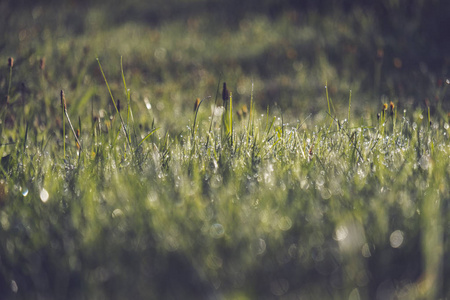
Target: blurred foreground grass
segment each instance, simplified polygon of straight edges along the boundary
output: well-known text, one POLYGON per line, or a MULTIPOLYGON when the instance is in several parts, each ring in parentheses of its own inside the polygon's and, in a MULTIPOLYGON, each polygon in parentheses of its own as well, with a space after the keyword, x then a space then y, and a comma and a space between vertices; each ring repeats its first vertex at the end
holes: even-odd
MULTIPOLYGON (((448 251, 450 158, 448 106, 448 64, 440 41, 429 43, 431 55, 422 57, 422 41, 402 58, 403 44, 388 39, 374 11, 357 6, 343 7, 306 4, 304 12, 292 2, 266 2, 259 8, 253 4, 240 11, 221 2, 170 2, 148 4, 125 2, 107 10, 99 3, 72 2, 69 6, 33 5, 26 6, 19 9, 13 2, 1 2, 5 26, 0 51, 4 66, 1 71, 0 266, 0 299, 215 299, 330 298, 345 299, 434 298, 450 295, 445 279, 449 277, 448 251), (75 130, 79 129, 82 148, 78 148, 60 104, 59 91, 64 89, 68 112, 75 130), (226 80, 232 94, 232 111, 223 109, 217 86, 226 80), (98 56, 125 124, 122 124, 109 95, 97 61, 98 56), (197 97, 208 97, 200 105, 195 123, 192 108, 197 97), (382 104, 393 100, 393 109, 382 110, 382 104), (9 56, 15 57, 12 67, 6 66, 9 56), (415 56, 419 57, 419 64, 407 63, 415 56), (123 71, 119 58, 123 55, 123 71)), ((393 17, 406 15, 390 1, 381 1, 393 17)), ((431 13, 426 10, 405 24, 429 24, 421 18, 431 13)), ((432 1, 428 8, 438 12, 440 1, 432 1)))

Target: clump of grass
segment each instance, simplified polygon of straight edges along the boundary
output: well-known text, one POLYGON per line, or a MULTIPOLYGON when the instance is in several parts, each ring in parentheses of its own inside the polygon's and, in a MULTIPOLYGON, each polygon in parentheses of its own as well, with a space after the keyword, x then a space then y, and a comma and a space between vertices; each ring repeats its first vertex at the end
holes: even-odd
MULTIPOLYGON (((108 82, 106 77, 104 73, 99 59, 97 58, 98 65, 101 73, 106 85, 111 100, 118 116, 120 120, 122 130, 126 138, 127 144, 129 149, 134 148, 134 152, 137 152, 142 143, 146 140, 158 130, 158 128, 154 128, 144 137, 138 142, 136 141, 134 145, 131 144, 130 128, 126 125, 123 119, 118 106, 115 100, 108 82)), ((122 57, 121 58, 121 73, 125 91, 127 99, 127 124, 129 124, 129 120, 131 113, 131 108, 130 104, 131 98, 131 93, 126 84, 125 77, 123 72, 122 57)))
MULTIPOLYGON (((203 102, 211 97, 196 99, 192 126, 189 130, 173 135, 168 130, 158 136, 155 125, 164 126, 172 120, 153 121, 147 134, 139 135, 140 120, 148 118, 147 111, 131 109, 141 100, 129 91, 121 61, 121 74, 127 110, 113 97, 114 83, 109 83, 99 62, 99 67, 115 112, 97 117, 89 134, 83 134, 83 145, 79 138, 93 114, 80 114, 76 132, 69 117, 64 91, 61 91, 62 123, 67 119, 77 144, 93 151, 79 151, 77 165, 58 163, 60 148, 45 135, 46 145, 28 125, 14 137, 20 140, 20 147, 0 147, 2 157, 0 187, 1 202, 0 223, 0 256, 4 267, 0 279, 6 299, 45 297, 66 298, 70 295, 80 298, 195 298, 214 297, 234 298, 237 294, 249 298, 299 297, 348 299, 349 295, 368 298, 375 294, 403 293, 409 297, 434 298, 449 292, 443 284, 449 269, 443 254, 450 250, 442 236, 449 217, 444 209, 448 202, 449 154, 448 126, 427 126, 418 122, 417 111, 403 116, 391 130, 383 130, 385 122, 395 122, 397 109, 392 102, 382 107, 377 125, 350 122, 351 94, 349 100, 346 126, 339 116, 327 91, 327 104, 323 103, 323 111, 333 120, 290 123, 279 109, 267 109, 265 115, 258 116, 252 87, 249 99, 245 99, 248 110, 241 106, 242 122, 233 122, 233 93, 223 84, 222 101, 225 108, 220 124, 213 126, 213 114, 207 135, 197 128, 207 122, 198 115, 203 102), (120 115, 126 111, 126 119, 120 115)), ((64 151, 64 159, 72 161, 71 151, 64 151)), ((59 127, 50 124, 47 133, 59 127)), ((65 150, 65 128, 63 124, 63 140, 65 150)))

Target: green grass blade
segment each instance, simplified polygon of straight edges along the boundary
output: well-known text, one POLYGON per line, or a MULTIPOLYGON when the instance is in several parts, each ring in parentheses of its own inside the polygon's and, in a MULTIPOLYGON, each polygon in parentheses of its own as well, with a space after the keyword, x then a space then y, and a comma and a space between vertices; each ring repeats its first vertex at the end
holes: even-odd
POLYGON ((125 78, 123 68, 123 58, 121 55, 120 60, 121 74, 124 86, 125 91, 127 92, 127 87, 125 78))
POLYGON ((195 131, 195 129, 197 117, 199 109, 204 100, 211 98, 211 96, 208 96, 204 98, 200 101, 198 106, 196 107, 194 120, 192 130, 192 140, 194 137, 196 129, 195 131))
POLYGON ((214 102, 214 106, 211 115, 211 119, 210 123, 209 132, 207 139, 207 141, 205 145, 205 148, 208 148, 210 137, 211 135, 212 137, 211 131, 212 133, 212 127, 214 116, 214 111, 217 106, 217 101, 219 93, 221 78, 222 80, 222 73, 220 73, 220 74, 216 90, 215 98, 214 102))
POLYGON ((154 129, 150 132, 138 143, 137 147, 138 147, 148 138, 155 132, 160 128, 156 128, 154 129))
POLYGON ((351 102, 352 90, 350 90, 349 95, 349 99, 348 112, 347 123, 349 127, 350 125, 350 116, 351 106, 351 102))
POLYGON ((116 111, 119 116, 124 134, 126 135, 126 139, 129 146, 131 149, 131 146, 128 133, 124 122, 122 117, 118 109, 110 88, 110 87, 107 80, 98 57, 96 59, 98 63, 100 70, 106 85, 112 101, 116 111))
POLYGON ((249 116, 247 130, 246 142, 248 143, 249 142, 249 138, 252 134, 253 136, 253 100, 254 84, 252 79, 251 89, 250 102, 249 112, 249 116))
POLYGON ((229 102, 230 100, 229 111, 229 126, 230 130, 229 132, 231 145, 233 145, 233 117, 232 100, 232 94, 230 91, 230 97, 229 102))

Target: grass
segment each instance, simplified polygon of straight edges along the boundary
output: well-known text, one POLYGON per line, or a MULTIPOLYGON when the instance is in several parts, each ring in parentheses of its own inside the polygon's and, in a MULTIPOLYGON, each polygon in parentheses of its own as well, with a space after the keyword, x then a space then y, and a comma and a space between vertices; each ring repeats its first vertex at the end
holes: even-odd
MULTIPOLYGON (((376 22, 356 9, 349 21, 335 25, 341 13, 324 18, 313 11, 299 27, 299 16, 288 12, 273 20, 258 14, 238 20, 230 31, 208 22, 213 16, 199 14, 189 20, 175 19, 150 29, 138 20, 115 27, 105 18, 109 15, 94 7, 84 19, 73 18, 67 33, 45 23, 41 36, 32 25, 17 29, 20 43, 5 33, 6 48, 17 51, 13 65, 5 55, 0 81, 2 94, 0 152, 0 298, 5 299, 303 299, 438 298, 450 295, 446 282, 450 268, 446 255, 450 250, 448 237, 450 164, 449 121, 446 108, 448 82, 428 86, 429 105, 424 108, 398 94, 397 82, 384 77, 395 76, 380 68, 374 71, 378 89, 394 86, 381 98, 365 92, 369 71, 359 69, 351 54, 336 50, 346 67, 340 71, 324 49, 339 49, 343 42, 355 38, 358 25, 365 40, 376 22), (73 34, 87 25, 98 26, 91 33, 73 34), (226 81, 230 96, 222 98, 222 82, 226 81), (44 40, 34 43, 36 35, 44 40), (301 49, 304 56, 293 54, 301 49)), ((39 5, 30 12, 33 18, 57 18, 39 5)), ((8 19, 10 23, 29 20, 25 9, 8 19)), ((373 70, 381 66, 377 59, 373 70)))
POLYGON ((7 297, 77 298, 182 297, 269 298, 277 296, 294 297, 300 296, 344 298, 356 294, 362 298, 394 292, 407 297, 433 297, 449 292, 443 286, 448 270, 443 254, 449 250, 444 233, 448 226, 449 138, 448 120, 427 120, 420 111, 398 114, 395 108, 383 110, 379 121, 372 124, 350 124, 335 115, 312 127, 300 124, 284 124, 269 111, 260 117, 232 120, 231 99, 222 121, 217 117, 209 131, 206 107, 197 105, 198 124, 173 137, 168 134, 150 136, 147 143, 128 143, 136 124, 125 125, 118 108, 94 122, 83 119, 87 123, 80 138, 83 148, 77 146, 76 135, 67 137, 65 156, 58 136, 49 142, 51 129, 30 131, 19 124, 2 132, 14 142, 2 145, 1 218, 2 283, 7 297))

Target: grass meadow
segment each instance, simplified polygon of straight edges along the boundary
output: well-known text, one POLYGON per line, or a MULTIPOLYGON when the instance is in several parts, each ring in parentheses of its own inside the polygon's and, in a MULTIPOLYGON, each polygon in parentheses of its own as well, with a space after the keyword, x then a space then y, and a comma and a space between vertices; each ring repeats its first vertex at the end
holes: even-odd
POLYGON ((3 31, 0 40, 0 299, 445 299, 450 296, 450 238, 450 152, 449 51, 444 30, 450 8, 444 1, 363 1, 359 4, 303 1, 194 1, 112 2, 108 6, 99 1, 35 2, 20 0, 0 3, 3 31))

